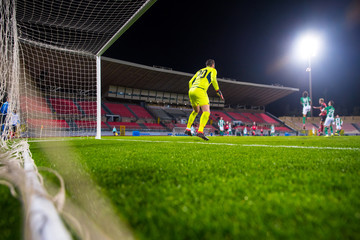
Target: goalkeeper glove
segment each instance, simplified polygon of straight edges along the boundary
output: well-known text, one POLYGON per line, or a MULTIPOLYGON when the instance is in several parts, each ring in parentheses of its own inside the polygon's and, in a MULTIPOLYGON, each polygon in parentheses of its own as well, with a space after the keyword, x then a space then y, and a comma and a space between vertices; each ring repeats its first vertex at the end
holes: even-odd
POLYGON ((224 99, 222 92, 221 93, 220 89, 216 91, 217 94, 223 101, 224 99))

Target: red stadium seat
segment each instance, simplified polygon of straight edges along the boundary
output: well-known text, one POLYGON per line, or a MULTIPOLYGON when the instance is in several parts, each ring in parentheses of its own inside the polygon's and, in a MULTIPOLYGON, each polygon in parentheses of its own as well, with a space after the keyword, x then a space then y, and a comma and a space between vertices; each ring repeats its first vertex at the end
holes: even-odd
POLYGON ((278 132, 286 132, 293 131, 287 127, 281 126, 283 127, 275 127, 275 131, 278 132))
POLYGON ((138 117, 144 119, 153 119, 153 117, 151 115, 145 108, 138 105, 128 105, 128 106, 137 116, 138 117))
POLYGON ((120 126, 124 126, 127 128, 125 129, 136 130, 143 129, 139 124, 132 122, 108 122, 108 123, 111 127, 112 129, 115 126, 118 130, 120 126))
MULTIPOLYGON (((97 125, 97 122, 95 121, 78 121, 76 120, 75 122, 78 127, 84 129, 96 129, 97 125)), ((107 130, 109 129, 108 125, 104 122, 101 122, 101 129, 107 129, 107 130)))
MULTIPOLYGON (((342 128, 343 129, 345 133, 359 133, 359 131, 350 123, 345 123, 344 121, 342 128)), ((335 130, 335 125, 334 128, 335 130)))
POLYGON ((120 115, 122 117, 135 118, 135 117, 127 108, 124 104, 114 103, 104 103, 106 107, 108 107, 111 112, 116 115, 120 115))
POLYGON ((253 114, 259 118, 263 119, 266 123, 273 124, 279 124, 279 122, 271 117, 264 113, 255 113, 253 114))
MULTIPOLYGON (((78 103, 82 109, 84 111, 85 115, 92 116, 96 116, 97 114, 97 103, 94 101, 78 101, 78 103)), ((101 109, 101 114, 102 116, 106 114, 106 113, 102 107, 101 109)))
POLYGON ((223 117, 223 119, 226 123, 227 121, 231 122, 234 120, 231 118, 225 113, 221 111, 217 111, 211 110, 211 115, 217 118, 215 119, 212 118, 212 119, 217 121, 221 118, 219 117, 223 117))
POLYGON ((65 120, 59 120, 41 119, 27 119, 27 122, 29 126, 36 128, 41 128, 48 129, 65 128, 69 128, 69 126, 65 120))
POLYGON ((55 113, 60 114, 77 115, 81 114, 79 110, 72 100, 55 98, 49 98, 50 102, 55 112, 55 113))
POLYGON ((148 129, 159 130, 166 130, 166 128, 160 124, 154 123, 143 123, 148 129))
POLYGON ((253 122, 252 121, 244 116, 240 113, 234 112, 227 112, 227 114, 228 114, 232 117, 238 121, 241 121, 247 123, 253 122))
POLYGON ((241 114, 248 118, 253 122, 260 123, 265 123, 265 121, 259 117, 253 114, 254 113, 245 112, 241 114))
POLYGON ((40 114, 52 114, 52 113, 47 103, 46 102, 45 98, 32 96, 33 97, 22 97, 24 96, 20 97, 20 106, 22 111, 31 114, 36 114, 37 116, 40 114))

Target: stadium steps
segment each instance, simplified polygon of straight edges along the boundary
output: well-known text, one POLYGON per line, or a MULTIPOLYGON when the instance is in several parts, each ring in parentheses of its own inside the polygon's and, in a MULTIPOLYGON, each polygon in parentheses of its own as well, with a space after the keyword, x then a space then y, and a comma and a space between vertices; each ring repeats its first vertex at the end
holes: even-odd
MULTIPOLYGON (((149 129, 142 123, 136 123, 143 129, 149 129)), ((136 115, 135 114, 135 116, 136 116, 136 115)))
POLYGON ((108 125, 108 122, 105 122, 105 123, 109 129, 110 130, 112 130, 112 128, 109 123, 108 125))
POLYGON ((160 125, 164 127, 166 130, 167 131, 172 132, 172 129, 167 126, 165 126, 167 125, 162 122, 160 122, 160 125))
POLYGON ((240 112, 237 112, 245 118, 248 119, 248 122, 251 123, 253 122, 251 119, 240 112))
POLYGON ((160 118, 160 120, 174 120, 171 116, 166 113, 163 109, 158 107, 153 107, 155 108, 149 108, 150 112, 154 115, 155 115, 155 119, 158 120, 156 119, 160 118))
POLYGON ((74 121, 69 119, 65 119, 65 121, 66 121, 68 125, 71 130, 78 131, 79 129, 77 125, 74 121))
POLYGON ((135 116, 136 120, 136 121, 140 119, 136 114, 127 104, 123 104, 130 112, 131 113, 135 116))
POLYGON ((266 112, 267 115, 273 118, 279 122, 282 123, 280 124, 288 128, 294 132, 298 132, 298 130, 294 128, 289 125, 286 124, 286 123, 275 116, 268 112, 266 112))
POLYGON ((73 101, 75 105, 78 109, 83 117, 84 116, 86 115, 84 110, 83 110, 75 98, 73 101))
POLYGON ((209 119, 212 118, 214 122, 217 121, 218 121, 216 115, 215 117, 211 111, 210 109, 210 115, 209 119))
POLYGON ((114 115, 108 107, 102 102, 101 105, 104 110, 105 110, 106 114, 114 115))
POLYGON ((351 123, 354 127, 356 129, 360 132, 360 127, 355 123, 351 123))
POLYGON ((218 127, 217 122, 216 124, 214 120, 212 126, 217 130, 219 130, 219 125, 218 127))
POLYGON ((153 118, 154 118, 157 122, 158 118, 151 110, 147 105, 148 104, 144 104, 143 106, 153 118))
POLYGON ((222 112, 231 119, 233 120, 231 121, 236 121, 236 119, 234 118, 225 111, 222 112))
POLYGON ((268 112, 265 112, 265 114, 274 119, 280 123, 284 123, 284 122, 272 114, 268 112))
POLYGON ((46 101, 47 104, 51 110, 52 113, 55 113, 55 110, 51 103, 49 96, 47 96, 45 97, 46 101))
POLYGON ((319 126, 317 124, 313 123, 311 124, 316 127, 318 130, 319 126))

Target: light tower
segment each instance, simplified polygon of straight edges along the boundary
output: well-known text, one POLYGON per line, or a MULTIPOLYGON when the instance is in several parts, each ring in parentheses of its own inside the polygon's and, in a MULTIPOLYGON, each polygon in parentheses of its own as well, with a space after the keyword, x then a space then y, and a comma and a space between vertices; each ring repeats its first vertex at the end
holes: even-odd
MULTIPOLYGON (((311 58, 316 55, 319 48, 319 38, 314 35, 310 34, 307 35, 305 35, 300 39, 299 44, 299 51, 302 56, 307 58, 308 62, 308 67, 306 68, 306 72, 309 72, 309 90, 310 98, 313 104, 312 91, 312 77, 311 58)), ((311 108, 310 113, 311 116, 313 116, 313 108, 311 108)))

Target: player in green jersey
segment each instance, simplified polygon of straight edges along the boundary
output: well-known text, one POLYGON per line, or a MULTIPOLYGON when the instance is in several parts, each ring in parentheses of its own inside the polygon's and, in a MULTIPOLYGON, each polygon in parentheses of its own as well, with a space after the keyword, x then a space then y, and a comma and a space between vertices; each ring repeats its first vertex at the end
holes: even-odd
POLYGON ((333 135, 333 130, 332 123, 334 122, 334 118, 335 108, 333 107, 334 103, 332 100, 330 100, 327 107, 326 107, 324 111, 326 111, 326 119, 324 124, 325 128, 325 136, 328 137, 328 128, 330 127, 332 137, 333 135))
POLYGON ((223 117, 220 117, 220 121, 219 119, 218 124, 220 132, 220 136, 223 136, 224 135, 224 131, 225 121, 224 122, 223 117))
POLYGON ((212 58, 206 61, 206 67, 200 70, 193 76, 189 82, 189 97, 191 104, 193 108, 193 112, 190 114, 185 134, 191 135, 190 128, 201 108, 203 112, 200 119, 199 129, 196 135, 197 136, 207 141, 209 139, 204 135, 203 130, 209 118, 210 114, 210 104, 209 99, 207 93, 208 87, 212 84, 215 90, 220 98, 224 99, 222 94, 219 88, 218 83, 216 78, 217 74, 215 67, 215 62, 212 58))
POLYGON ((311 110, 311 100, 309 96, 308 98, 308 92, 306 91, 304 91, 302 96, 300 100, 300 103, 303 107, 302 114, 303 112, 303 129, 305 129, 306 116, 307 118, 311 110))
POLYGON ((340 132, 342 128, 343 122, 341 118, 340 119, 339 115, 336 115, 335 121, 336 129, 336 134, 339 135, 340 135, 340 132))

